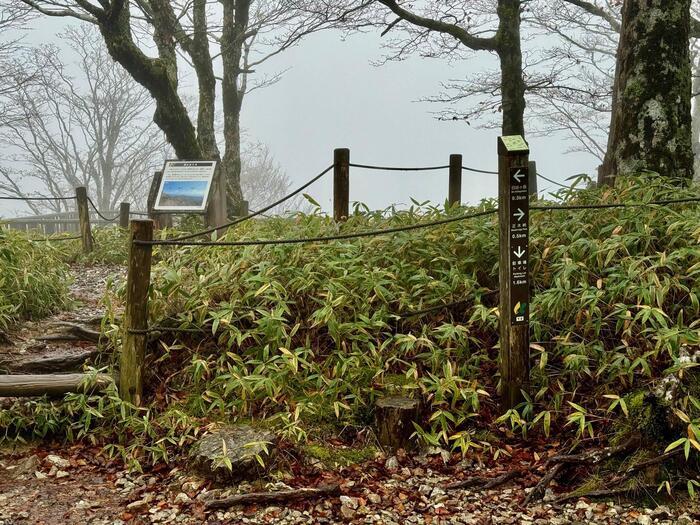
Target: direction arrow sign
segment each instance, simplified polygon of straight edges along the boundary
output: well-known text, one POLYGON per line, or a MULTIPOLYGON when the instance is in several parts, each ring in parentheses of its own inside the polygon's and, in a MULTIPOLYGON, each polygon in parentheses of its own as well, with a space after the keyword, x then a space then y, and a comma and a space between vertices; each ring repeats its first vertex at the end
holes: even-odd
POLYGON ((529 270, 528 266, 529 208, 529 170, 527 166, 510 166, 507 179, 508 187, 507 203, 508 207, 508 236, 509 242, 506 253, 509 254, 507 277, 510 283, 509 298, 511 313, 511 325, 527 324, 529 316, 529 270))

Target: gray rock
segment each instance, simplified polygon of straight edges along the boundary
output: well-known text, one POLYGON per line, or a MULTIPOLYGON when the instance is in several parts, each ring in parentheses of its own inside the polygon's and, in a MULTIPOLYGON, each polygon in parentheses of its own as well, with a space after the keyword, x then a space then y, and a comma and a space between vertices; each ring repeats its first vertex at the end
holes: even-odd
POLYGON ((52 465, 57 467, 60 469, 64 469, 70 467, 70 461, 59 456, 55 455, 46 455, 46 461, 52 465))
POLYGON ((386 460, 385 464, 385 468, 391 471, 400 469, 399 468, 399 464, 398 460, 395 456, 391 456, 386 460))
POLYGON ((368 500, 369 501, 373 504, 380 504, 382 500, 380 495, 379 495, 375 493, 370 493, 366 495, 368 500))
POLYGON ((226 428, 205 436, 195 444, 192 456, 192 466, 204 476, 215 481, 225 483, 259 478, 264 474, 276 449, 276 436, 272 432, 247 425, 239 425, 234 427, 226 428), (262 459, 265 468, 259 463, 258 458, 262 459))
POLYGON ((186 493, 182 492, 177 494, 174 500, 175 505, 176 504, 187 504, 191 502, 191 499, 186 493))
POLYGON ((340 511, 341 515, 347 520, 352 520, 355 516, 355 511, 352 509, 346 506, 341 506, 340 511))
POLYGON ((9 478, 16 478, 27 475, 33 475, 38 469, 41 463, 37 455, 33 455, 20 460, 15 464, 7 467, 6 471, 9 478))
POLYGON ((356 498, 343 495, 340 496, 340 501, 342 505, 354 510, 358 508, 358 499, 356 498))

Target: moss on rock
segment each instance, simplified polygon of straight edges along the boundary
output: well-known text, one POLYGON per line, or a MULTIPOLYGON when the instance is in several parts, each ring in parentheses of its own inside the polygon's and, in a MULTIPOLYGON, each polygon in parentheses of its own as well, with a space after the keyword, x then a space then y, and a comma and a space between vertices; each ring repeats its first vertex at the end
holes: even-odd
POLYGON ((306 445, 302 447, 302 452, 307 458, 311 458, 322 463, 324 467, 331 468, 345 467, 366 462, 374 458, 378 451, 376 447, 372 446, 367 446, 359 448, 348 448, 332 447, 317 443, 306 445))

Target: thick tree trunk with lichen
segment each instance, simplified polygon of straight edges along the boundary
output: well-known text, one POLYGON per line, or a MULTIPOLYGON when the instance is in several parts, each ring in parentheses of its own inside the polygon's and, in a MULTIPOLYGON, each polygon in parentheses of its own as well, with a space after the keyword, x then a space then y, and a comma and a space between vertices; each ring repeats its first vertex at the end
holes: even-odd
MULTIPOLYGON (((216 83, 211 57, 209 53, 205 9, 207 3, 198 0, 193 10, 196 28, 191 40, 184 41, 183 45, 188 46, 197 75, 200 92, 200 102, 197 129, 193 124, 178 92, 177 65, 175 25, 171 19, 173 15, 167 4, 155 0, 153 10, 154 40, 158 49, 159 59, 149 58, 137 47, 131 35, 129 4, 112 11, 108 17, 101 18, 98 24, 110 55, 126 69, 134 79, 149 91, 156 104, 154 121, 163 131, 180 159, 221 159, 216 143, 214 123, 214 107, 216 83)), ((208 214, 208 224, 219 225, 226 221, 224 194, 221 189, 221 168, 215 178, 208 214)))
POLYGON ((599 172, 599 184, 613 184, 616 177, 635 174, 646 169, 663 175, 687 179, 693 175, 693 156, 690 101, 691 95, 691 68, 689 54, 690 0, 625 0, 622 11, 622 26, 618 50, 611 125, 606 156, 599 172))
POLYGON ((522 57, 520 31, 520 16, 521 0, 499 0, 498 5, 499 26, 497 36, 497 52, 500 60, 502 101, 502 135, 524 135, 525 87, 522 68, 522 57))
MULTIPOLYGON (((160 59, 149 58, 140 50, 131 37, 130 16, 128 4, 101 21, 99 27, 110 55, 126 69, 137 82, 146 88, 155 100, 156 106, 154 121, 163 131, 179 157, 193 159, 203 158, 197 138, 196 131, 177 92, 177 73, 176 64, 169 61, 170 57, 161 55, 160 59)), ((164 44, 158 46, 160 51, 166 48, 164 44)))

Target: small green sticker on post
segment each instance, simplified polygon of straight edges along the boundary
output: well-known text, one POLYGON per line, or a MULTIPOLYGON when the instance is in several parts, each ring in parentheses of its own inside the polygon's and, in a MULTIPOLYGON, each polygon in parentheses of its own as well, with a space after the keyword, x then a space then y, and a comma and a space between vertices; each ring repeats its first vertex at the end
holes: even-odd
POLYGON ((529 151, 529 146, 521 135, 513 135, 509 136, 504 136, 500 137, 503 144, 508 152, 529 151))

